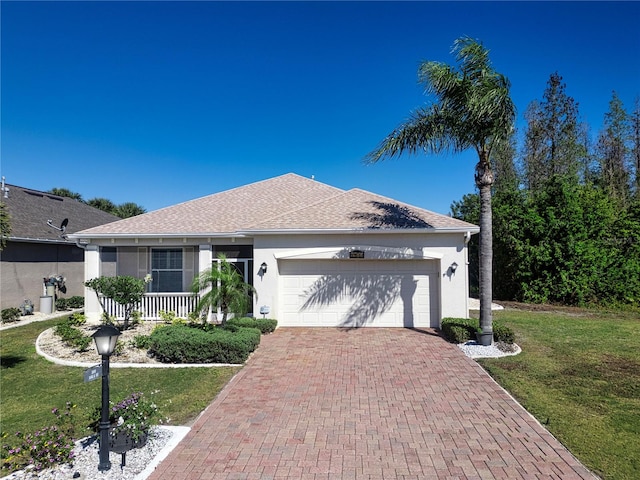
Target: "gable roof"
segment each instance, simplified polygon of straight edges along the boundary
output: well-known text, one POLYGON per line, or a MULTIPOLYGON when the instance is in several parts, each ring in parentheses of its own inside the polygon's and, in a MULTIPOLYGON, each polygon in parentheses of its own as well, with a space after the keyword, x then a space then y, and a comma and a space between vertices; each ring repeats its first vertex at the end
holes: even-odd
POLYGON ((242 234, 256 234, 261 232, 286 231, 360 230, 365 229, 387 230, 396 229, 456 229, 478 231, 476 226, 459 220, 402 203, 358 189, 346 191, 289 172, 281 176, 214 194, 119 221, 78 232, 74 237, 81 238, 116 236, 208 236, 242 234))
POLYGON ((11 232, 8 240, 23 241, 74 243, 74 242, 61 237, 62 232, 47 225, 49 219, 52 225, 59 227, 64 219, 69 219, 64 233, 69 234, 89 228, 119 220, 119 218, 103 211, 71 198, 59 196, 14 185, 7 184, 8 192, 6 198, 0 198, 0 202, 4 203, 10 216, 11 232))

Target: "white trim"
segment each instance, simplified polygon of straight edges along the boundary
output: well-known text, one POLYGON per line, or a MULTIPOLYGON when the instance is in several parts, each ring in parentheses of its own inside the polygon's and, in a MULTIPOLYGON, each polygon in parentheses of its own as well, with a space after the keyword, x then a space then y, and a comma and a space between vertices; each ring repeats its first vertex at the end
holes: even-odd
POLYGON ((365 228, 305 229, 278 229, 256 230, 245 230, 233 232, 219 233, 212 232, 204 233, 189 233, 185 232, 171 233, 99 233, 88 234, 76 233, 67 235, 69 239, 107 239, 116 238, 131 239, 140 238, 144 239, 165 238, 219 238, 250 237, 260 235, 299 235, 348 234, 356 234, 360 233, 373 234, 411 234, 468 233, 475 234, 480 232, 479 226, 471 227, 446 227, 401 229, 393 228, 387 229, 365 228))
POLYGON ((351 246, 333 247, 321 247, 302 249, 288 250, 274 254, 275 260, 286 259, 349 259, 349 252, 352 250, 360 250, 365 252, 365 259, 376 260, 398 260, 441 259, 445 256, 440 252, 406 248, 384 247, 376 246, 352 245, 351 246))
POLYGON ((369 228, 347 228, 325 229, 282 229, 260 230, 244 230, 239 233, 248 236, 271 235, 307 235, 311 234, 315 235, 330 234, 420 234, 461 233, 465 234, 470 231, 473 234, 479 233, 479 227, 475 226, 473 227, 447 227, 425 228, 410 228, 406 229, 392 228, 387 229, 369 228))

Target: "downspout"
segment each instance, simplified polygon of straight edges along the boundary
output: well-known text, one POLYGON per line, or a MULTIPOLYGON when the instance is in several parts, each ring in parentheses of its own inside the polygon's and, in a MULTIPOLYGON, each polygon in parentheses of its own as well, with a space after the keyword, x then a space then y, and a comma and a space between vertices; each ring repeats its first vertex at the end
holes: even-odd
POLYGON ((75 239, 75 242, 76 246, 84 250, 86 250, 86 247, 89 245, 86 243, 82 243, 81 244, 80 239, 75 239))
POLYGON ((470 286, 469 273, 468 266, 469 268, 468 249, 468 245, 470 241, 471 237, 471 232, 467 231, 464 235, 465 255, 465 267, 466 265, 465 274, 465 289, 466 293, 465 297, 466 309, 466 318, 469 318, 469 298, 470 286))

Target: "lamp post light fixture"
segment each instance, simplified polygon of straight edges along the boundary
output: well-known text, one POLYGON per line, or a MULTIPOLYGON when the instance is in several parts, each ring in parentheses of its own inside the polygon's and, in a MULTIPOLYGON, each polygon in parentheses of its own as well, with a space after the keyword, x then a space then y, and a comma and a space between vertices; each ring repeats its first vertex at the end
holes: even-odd
POLYGON ((108 444, 110 423, 109 418, 109 358, 113 354, 120 331, 116 328, 110 325, 102 325, 92 336, 94 340, 98 354, 102 356, 102 395, 101 418, 99 424, 99 433, 100 437, 99 448, 99 458, 98 471, 107 471, 112 467, 109 458, 109 448, 108 444))

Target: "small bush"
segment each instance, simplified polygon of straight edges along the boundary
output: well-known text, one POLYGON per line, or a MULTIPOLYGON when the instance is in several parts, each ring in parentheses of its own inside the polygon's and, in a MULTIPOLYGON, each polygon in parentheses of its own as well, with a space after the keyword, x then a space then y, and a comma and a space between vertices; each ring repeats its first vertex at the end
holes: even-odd
POLYGON ((55 329, 55 334, 59 336, 66 345, 79 351, 82 352, 87 350, 92 341, 92 338, 83 334, 80 330, 75 327, 69 317, 69 318, 59 323, 55 329))
MULTIPOLYGON (((476 333, 479 329, 478 320, 472 319, 450 318, 442 319, 441 330, 446 340, 455 343, 464 343, 470 340, 476 340, 476 333)), ((515 333, 509 327, 494 321, 493 325, 494 341, 500 343, 511 344, 515 342, 515 333)))
POLYGON ((75 313, 71 315, 70 315, 68 319, 66 321, 67 323, 73 326, 80 326, 85 324, 86 322, 86 316, 83 314, 79 313, 75 313))
POLYGON ((172 311, 165 311, 161 310, 158 312, 160 317, 164 323, 174 325, 178 324, 183 325, 187 323, 186 319, 178 317, 176 313, 172 311))
POLYGON ((150 335, 136 335, 130 342, 133 347, 138 349, 147 350, 149 349, 151 344, 151 340, 150 335))
POLYGON ((6 308, 1 311, 1 317, 3 322, 14 322, 19 320, 20 319, 21 311, 19 308, 6 308))
POLYGON ((118 356, 123 354, 125 351, 126 343, 118 339, 116 342, 113 353, 114 356, 118 356))
POLYGON ((464 343, 470 340, 475 340, 476 338, 475 334, 478 327, 478 320, 457 318, 444 318, 441 323, 441 330, 446 340, 455 343, 464 343))
POLYGON ((271 319, 259 319, 247 317, 241 318, 234 318, 227 321, 225 325, 235 325, 241 327, 254 328, 258 328, 262 334, 272 333, 276 328, 277 324, 277 320, 271 319))
POLYGON ((260 330, 251 328, 239 328, 234 332, 221 328, 212 329, 208 331, 201 328, 194 328, 182 325, 168 325, 152 332, 149 352, 160 361, 170 363, 243 363, 259 344, 260 340, 260 330))
POLYGON ((502 343, 511 344, 515 343, 515 334, 512 329, 504 325, 494 322, 493 325, 494 341, 502 343))
POLYGON ((61 311, 65 311, 69 309, 70 309, 68 302, 68 299, 60 297, 56 299, 55 304, 56 310, 61 311))
POLYGON ((84 307, 84 297, 82 296, 73 296, 67 299, 67 304, 68 308, 75 309, 84 307))

